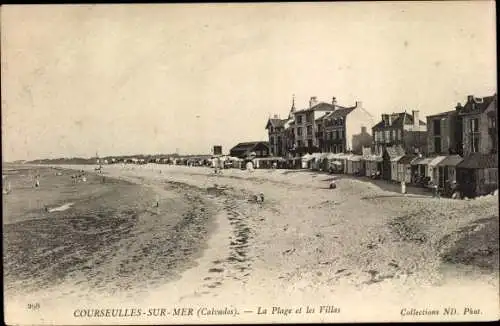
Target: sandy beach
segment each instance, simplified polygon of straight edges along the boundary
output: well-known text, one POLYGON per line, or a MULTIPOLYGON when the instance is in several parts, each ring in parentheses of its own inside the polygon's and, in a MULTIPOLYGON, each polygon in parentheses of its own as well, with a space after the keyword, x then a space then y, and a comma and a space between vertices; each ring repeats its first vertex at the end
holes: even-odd
MULTIPOLYGON (((43 298, 44 306, 61 312, 59 319, 71 324, 90 322, 95 323, 99 318, 73 318, 75 308, 116 307, 140 307, 201 306, 231 307, 239 311, 238 322, 293 321, 295 317, 303 321, 353 321, 394 320, 406 320, 400 313, 401 308, 458 307, 481 305, 482 315, 450 317, 450 320, 485 319, 496 319, 498 308, 498 232, 498 196, 462 201, 418 195, 404 195, 384 190, 369 181, 340 176, 335 191, 327 188, 333 176, 304 170, 224 170, 222 175, 216 175, 208 168, 148 164, 144 165, 110 165, 103 168, 103 176, 137 184, 156 193, 161 204, 173 193, 188 195, 187 201, 202 210, 201 199, 213 207, 213 224, 202 249, 188 265, 183 265, 178 278, 157 282, 146 288, 126 287, 127 279, 120 279, 127 291, 120 293, 75 292, 70 283, 9 302, 11 311, 20 309, 20 303, 43 298), (289 307, 331 305, 341 309, 341 314, 303 315, 296 317, 279 314, 256 316, 257 308, 274 306, 289 307), (264 203, 252 202, 253 196, 260 193, 265 195, 264 203)), ((212 322, 232 322, 229 315, 211 315, 203 319, 212 322)), ((149 323, 165 322, 165 316, 128 318, 149 323)), ((199 322, 196 316, 168 319, 169 323, 199 322)), ((415 320, 440 320, 441 316, 410 316, 415 320)), ((188 239, 190 230, 186 229, 185 235, 178 235, 188 239)), ((179 250, 164 254, 179 255, 179 250)), ((94 166, 86 166, 85 170, 91 172, 94 166)))

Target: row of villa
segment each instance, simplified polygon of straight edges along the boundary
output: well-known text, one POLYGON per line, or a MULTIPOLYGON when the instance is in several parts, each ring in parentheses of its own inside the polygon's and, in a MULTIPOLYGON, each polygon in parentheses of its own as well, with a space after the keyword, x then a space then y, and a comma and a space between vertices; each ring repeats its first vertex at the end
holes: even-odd
POLYGON ((311 97, 308 108, 297 110, 293 99, 288 117, 282 120, 276 115, 268 120, 265 128, 268 132, 269 142, 259 142, 241 143, 231 149, 230 156, 242 159, 248 158, 249 153, 253 154, 256 168, 262 167, 305 168, 368 176, 376 176, 389 181, 423 185, 435 184, 444 189, 455 182, 464 196, 469 197, 490 193, 498 188, 498 167, 497 94, 481 98, 470 95, 463 106, 460 102, 454 109, 420 119, 419 110, 383 114, 378 122, 363 106, 361 102, 356 102, 354 106, 340 106, 334 97, 330 103, 317 101, 316 97, 311 97))

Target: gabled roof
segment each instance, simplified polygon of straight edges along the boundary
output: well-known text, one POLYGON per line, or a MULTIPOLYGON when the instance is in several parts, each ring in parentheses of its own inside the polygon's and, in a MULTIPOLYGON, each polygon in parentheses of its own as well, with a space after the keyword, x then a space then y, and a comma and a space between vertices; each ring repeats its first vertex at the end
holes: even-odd
POLYGON ((329 113, 323 118, 326 119, 345 118, 347 115, 355 109, 355 107, 348 107, 350 108, 343 107, 339 107, 334 111, 329 113))
POLYGON ((255 148, 258 144, 264 144, 265 146, 269 146, 269 142, 263 141, 256 141, 252 142, 245 142, 239 143, 231 149, 231 151, 236 150, 246 150, 255 148))
POLYGON ((302 113, 314 111, 332 111, 336 109, 332 104, 324 102, 319 102, 319 103, 315 105, 310 108, 300 110, 295 112, 296 113, 302 113))
POLYGON ((438 162, 438 166, 451 166, 453 167, 458 165, 463 159, 458 155, 449 155, 451 156, 447 156, 444 160, 439 163, 438 162))
POLYGON ((481 98, 473 98, 472 100, 468 100, 466 104, 459 110, 459 114, 462 115, 481 113, 485 111, 489 106, 494 101, 496 106, 496 94, 492 95, 494 96, 490 96, 481 98))
POLYGON ((451 110, 453 111, 448 111, 439 113, 432 115, 428 115, 427 118, 435 118, 447 116, 451 115, 457 112, 456 110, 451 110))
POLYGON ((268 129, 270 124, 273 127, 283 127, 287 119, 284 119, 270 118, 267 123, 265 129, 268 129))
POLYGON ((398 160, 397 164, 409 164, 417 157, 416 155, 408 154, 403 156, 398 160))
MULTIPOLYGON (((413 120, 413 116, 407 112, 403 112, 401 113, 387 114, 397 117, 392 121, 392 125, 386 125, 385 121, 383 120, 382 120, 375 125, 372 129, 382 129, 386 127, 393 127, 402 128, 404 124, 405 125, 413 125, 414 121, 413 120)), ((419 119, 419 122, 421 126, 425 126, 427 124, 423 121, 419 119)))
POLYGON ((385 150, 391 159, 397 157, 406 155, 405 154, 405 152, 403 148, 399 146, 394 146, 390 147, 387 147, 385 150))
POLYGON ((463 158, 463 161, 457 164, 456 168, 471 169, 481 169, 494 168, 498 168, 498 158, 497 154, 491 154, 473 153, 463 158))

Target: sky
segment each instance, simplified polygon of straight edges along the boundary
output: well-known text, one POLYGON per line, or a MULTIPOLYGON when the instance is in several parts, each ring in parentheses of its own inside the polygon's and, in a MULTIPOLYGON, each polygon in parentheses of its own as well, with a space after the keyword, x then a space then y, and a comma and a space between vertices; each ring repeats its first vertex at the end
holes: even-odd
POLYGON ((419 110, 421 117, 439 112, 453 110, 457 102, 465 102, 467 95, 488 96, 496 92, 496 50, 495 9, 493 1, 445 2, 306 3, 244 4, 68 5, 1 6, 2 157, 4 161, 40 158, 103 156, 148 153, 208 154, 214 145, 222 145, 224 153, 239 142, 267 140, 266 123, 270 115, 279 114, 282 119, 288 115, 294 93, 297 108, 306 108, 311 95, 328 103, 335 96, 339 105, 349 106, 358 101, 379 121, 381 113, 419 110))

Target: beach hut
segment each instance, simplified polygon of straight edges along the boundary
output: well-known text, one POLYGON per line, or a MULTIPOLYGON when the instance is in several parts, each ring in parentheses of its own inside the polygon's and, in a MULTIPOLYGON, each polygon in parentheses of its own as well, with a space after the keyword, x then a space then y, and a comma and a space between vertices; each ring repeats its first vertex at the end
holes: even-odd
POLYGON ((382 178, 389 181, 392 180, 396 180, 397 168, 397 162, 401 157, 405 155, 404 150, 400 147, 395 146, 391 147, 387 147, 383 152, 382 157, 382 178))
POLYGON ((321 157, 321 170, 324 171, 329 171, 330 167, 330 163, 332 162, 335 157, 335 155, 334 154, 330 152, 331 153, 323 153, 321 157))
POLYGON ((464 159, 458 155, 450 155, 443 160, 437 164, 438 170, 439 169, 438 173, 439 177, 438 180, 438 184, 441 189, 446 188, 447 183, 454 183, 457 181, 456 176, 456 166, 464 159))
POLYGON ((363 156, 363 158, 365 169, 365 175, 367 176, 371 176, 377 173, 377 172, 381 172, 382 168, 382 157, 383 156, 379 155, 378 155, 371 154, 363 156))
POLYGON ((268 168, 266 169, 272 168, 273 164, 277 163, 276 164, 276 165, 284 161, 284 159, 280 157, 265 157, 261 158, 255 158, 254 160, 257 168, 268 168))
POLYGON ((339 153, 334 153, 336 154, 330 153, 328 156, 328 171, 335 173, 343 173, 344 170, 342 161, 340 158, 341 154, 339 153))
POLYGON ((417 183, 420 179, 425 177, 429 177, 429 164, 432 160, 433 158, 419 156, 414 160, 411 162, 412 178, 412 183, 417 183))
POLYGON ((309 168, 313 170, 319 170, 320 168, 321 158, 322 154, 320 153, 314 153, 312 154, 311 155, 312 159, 310 161, 309 168))
POLYGON ((397 182, 400 181, 398 177, 398 163, 404 156, 405 155, 400 155, 398 156, 393 157, 390 159, 391 173, 391 179, 389 180, 397 182))
POLYGON ((410 183, 412 174, 411 171, 411 162, 417 158, 417 156, 410 154, 409 154, 402 156, 397 162, 397 180, 395 181, 401 182, 410 183))
POLYGON ((362 156, 360 155, 349 155, 346 160, 347 169, 346 170, 348 174, 355 174, 356 172, 362 174, 360 175, 364 175, 362 160, 362 156))
POLYGON ((438 164, 446 158, 446 156, 437 156, 432 159, 429 163, 428 167, 429 171, 428 171, 430 179, 430 181, 436 184, 439 182, 439 171, 438 164))
POLYGON ((242 168, 242 164, 243 160, 237 157, 231 156, 230 156, 226 159, 232 163, 232 167, 241 169, 242 168))
POLYGON ((305 155, 301 157, 301 163, 302 163, 301 167, 304 169, 308 168, 309 161, 312 160, 313 157, 309 154, 305 154, 305 155))
POLYGON ((456 167, 457 179, 458 187, 463 196, 471 198, 491 193, 498 188, 498 158, 497 154, 491 154, 473 153, 463 158, 463 159, 456 167))

